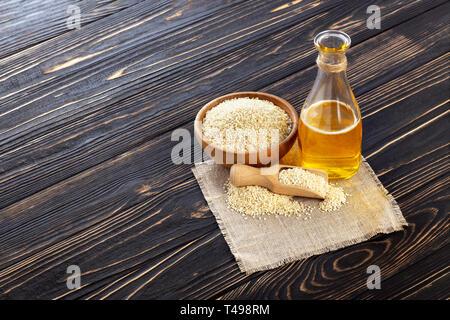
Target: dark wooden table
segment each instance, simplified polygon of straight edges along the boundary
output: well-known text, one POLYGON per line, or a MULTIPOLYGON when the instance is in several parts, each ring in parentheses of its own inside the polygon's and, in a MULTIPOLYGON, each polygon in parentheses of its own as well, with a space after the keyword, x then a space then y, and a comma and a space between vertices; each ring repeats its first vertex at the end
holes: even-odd
POLYGON ((19 1, 9 0, 0 2, 0 297, 4 299, 32 298, 45 299, 326 299, 396 299, 449 298, 449 205, 448 183, 449 125, 448 106, 450 87, 448 76, 450 3, 442 0, 404 1, 211 1, 171 1, 135 0, 107 1, 39 0, 19 1), (248 276, 240 272, 190 169, 192 165, 174 165, 171 161, 171 133, 178 127, 192 131, 195 114, 210 99, 234 91, 265 91, 281 96, 300 109, 317 72, 312 37, 323 29, 342 29, 352 37, 352 48, 348 51, 350 81, 363 115, 363 154, 400 205, 409 225, 404 231, 378 236, 369 241, 248 276), (381 267, 381 290, 368 290, 366 268, 373 264, 381 267), (82 272, 80 290, 66 288, 67 266, 78 265, 82 272), (381 7, 381 29, 368 29, 366 8, 373 3, 381 7), (81 29, 67 29, 67 9, 72 3, 81 7, 81 29))

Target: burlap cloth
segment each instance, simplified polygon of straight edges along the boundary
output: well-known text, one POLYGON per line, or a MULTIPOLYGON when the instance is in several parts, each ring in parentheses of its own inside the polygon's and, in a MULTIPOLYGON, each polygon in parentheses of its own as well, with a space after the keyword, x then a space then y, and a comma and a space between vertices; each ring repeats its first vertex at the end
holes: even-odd
POLYGON ((229 177, 229 169, 215 163, 211 160, 196 164, 192 170, 227 242, 241 271, 248 274, 258 271, 270 269, 297 260, 352 245, 366 240, 379 233, 389 233, 400 230, 407 225, 399 207, 394 199, 386 190, 378 179, 368 163, 363 158, 357 174, 350 179, 336 182, 335 184, 341 186, 349 196, 347 202, 339 211, 331 212, 321 212, 318 207, 319 200, 296 198, 314 207, 309 220, 298 219, 294 217, 276 216, 267 216, 266 221, 250 217, 246 218, 226 206, 226 197, 223 186, 229 177))

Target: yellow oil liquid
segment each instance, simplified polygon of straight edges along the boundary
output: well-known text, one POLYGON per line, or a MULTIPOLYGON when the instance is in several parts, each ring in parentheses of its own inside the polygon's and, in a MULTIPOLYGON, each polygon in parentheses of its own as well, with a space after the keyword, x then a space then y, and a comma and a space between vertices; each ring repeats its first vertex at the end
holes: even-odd
POLYGON ((326 100, 314 104, 302 111, 299 123, 299 141, 301 152, 301 166, 321 169, 326 171, 331 179, 347 179, 354 175, 358 170, 360 164, 361 152, 362 129, 361 120, 349 106, 340 102, 332 100, 326 100))

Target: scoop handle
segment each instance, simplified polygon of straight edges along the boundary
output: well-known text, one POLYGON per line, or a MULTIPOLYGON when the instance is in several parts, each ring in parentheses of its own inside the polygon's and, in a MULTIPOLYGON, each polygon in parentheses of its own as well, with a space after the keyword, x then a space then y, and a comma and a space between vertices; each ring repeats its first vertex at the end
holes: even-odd
POLYGON ((273 183, 265 175, 261 175, 260 168, 257 168, 242 164, 235 164, 231 167, 230 174, 230 180, 233 185, 238 187, 254 185, 262 186, 271 189, 273 183))

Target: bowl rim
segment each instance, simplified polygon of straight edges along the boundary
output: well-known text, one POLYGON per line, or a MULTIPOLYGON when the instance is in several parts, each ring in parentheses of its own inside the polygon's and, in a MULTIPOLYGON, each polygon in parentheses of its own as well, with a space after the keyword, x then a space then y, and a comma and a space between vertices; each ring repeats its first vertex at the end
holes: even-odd
POLYGON ((203 148, 203 143, 221 152, 229 153, 233 153, 237 155, 244 155, 257 154, 263 152, 271 151, 275 150, 284 144, 286 144, 297 135, 299 119, 296 109, 286 100, 276 95, 264 92, 254 91, 243 91, 241 92, 234 92, 217 97, 205 104, 197 113, 194 124, 194 132, 198 135, 197 137, 203 148), (280 143, 270 148, 253 151, 234 151, 225 149, 220 147, 208 140, 206 138, 203 133, 203 119, 206 114, 206 112, 213 108, 223 101, 235 98, 242 98, 244 97, 255 98, 270 101, 281 108, 281 106, 270 100, 265 99, 262 97, 268 97, 278 102, 291 111, 287 112, 282 108, 288 115, 292 122, 292 126, 289 135, 284 138, 280 143), (200 115, 204 115, 200 120, 200 115), (293 118, 290 116, 293 115, 293 118))

